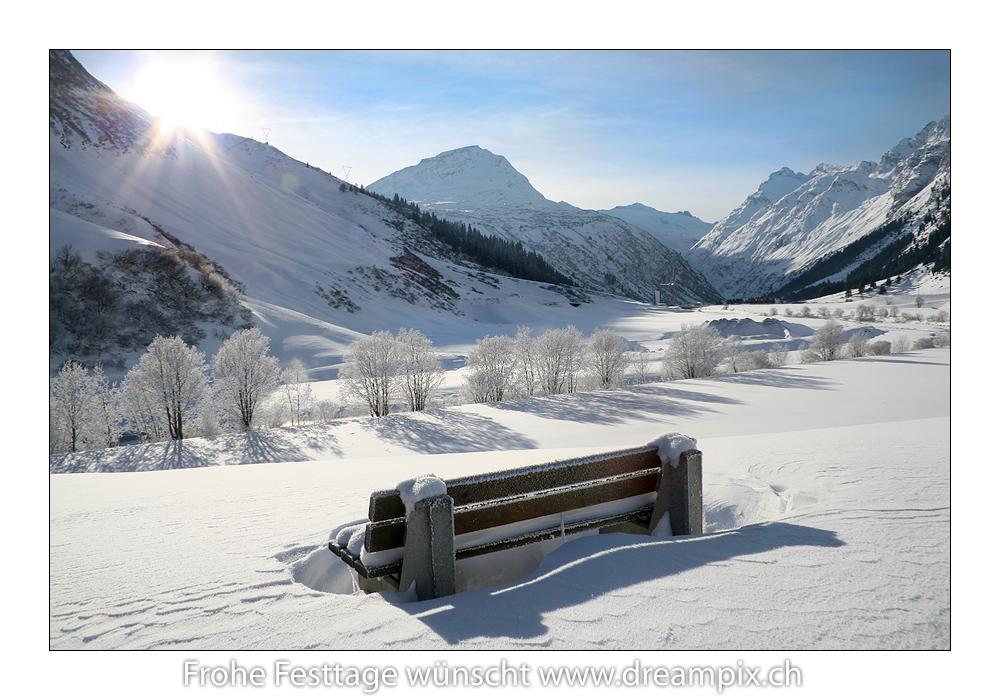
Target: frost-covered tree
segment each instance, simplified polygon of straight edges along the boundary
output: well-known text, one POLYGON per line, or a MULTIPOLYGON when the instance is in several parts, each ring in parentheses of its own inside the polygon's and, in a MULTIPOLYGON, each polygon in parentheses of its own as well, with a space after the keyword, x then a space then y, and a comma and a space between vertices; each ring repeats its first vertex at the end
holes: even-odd
POLYGON ((788 358, 788 350, 786 346, 775 343, 768 353, 768 360, 771 366, 778 367, 785 365, 788 358))
POLYGON ((851 335, 847 343, 847 350, 850 357, 855 358, 863 357, 867 354, 868 348, 868 338, 866 333, 862 330, 851 335))
POLYGON ((518 327, 518 331, 514 339, 514 351, 516 359, 516 367, 517 381, 524 395, 529 397, 534 395, 538 382, 538 341, 532 334, 532 330, 527 327, 518 327))
POLYGON ((151 441, 158 441, 166 438, 169 434, 164 417, 156 401, 152 387, 143 380, 141 369, 136 365, 128 373, 119 386, 119 409, 133 431, 151 441))
POLYGON ((588 342, 585 355, 587 368, 595 380, 596 386, 600 389, 620 388, 624 381, 624 376, 629 360, 628 342, 621 336, 610 329, 601 329, 595 331, 588 342))
POLYGON ((58 374, 50 379, 50 452, 74 452, 84 448, 87 444, 95 442, 95 437, 100 435, 99 425, 96 420, 98 402, 94 379, 90 372, 83 366, 73 361, 69 361, 63 365, 58 374))
POLYGON ((877 356, 886 355, 890 353, 892 344, 889 341, 882 340, 869 343, 867 351, 868 355, 877 356))
POLYGON ((185 343, 180 336, 169 337, 157 336, 148 347, 146 352, 127 375, 123 383, 123 391, 127 397, 141 413, 136 417, 142 425, 157 426, 160 418, 171 440, 183 440, 185 421, 210 394, 204 354, 185 343))
POLYGON ((100 432, 100 441, 103 447, 114 447, 117 443, 121 417, 119 393, 118 389, 112 385, 103 370, 103 366, 99 365, 93 370, 93 384, 95 404, 95 420, 100 432))
POLYGON ((737 363, 738 371, 748 371, 769 368, 773 366, 770 361, 770 357, 768 351, 764 350, 755 350, 753 351, 747 351, 740 353, 737 359, 737 363))
POLYGON ((844 342, 844 326, 834 321, 828 321, 815 332, 809 349, 817 356, 819 361, 830 361, 836 359, 844 342))
POLYGON ((571 325, 563 329, 550 329, 539 337, 537 346, 539 377, 542 390, 548 394, 571 393, 576 390, 577 375, 580 371, 584 346, 581 332, 571 325))
POLYGON ((464 381, 465 390, 472 401, 482 403, 503 401, 509 394, 514 382, 516 362, 513 339, 508 336, 488 336, 477 341, 476 347, 471 350, 466 361, 466 366, 469 370, 464 381))
POLYGON ((431 342, 423 333, 414 329, 400 329, 396 337, 402 362, 403 384, 410 411, 421 411, 426 408, 430 399, 443 381, 444 374, 431 342))
POLYGON ((250 430, 253 425, 254 416, 261 404, 277 386, 279 375, 279 364, 277 359, 269 354, 269 340, 256 326, 232 334, 222 345, 212 360, 213 382, 220 399, 222 410, 236 419, 243 430, 250 430))
POLYGON ((640 348, 630 353, 630 365, 632 370, 635 383, 640 385, 651 381, 650 369, 651 363, 649 356, 649 351, 644 348, 640 348))
POLYGON ((733 335, 723 339, 723 354, 726 365, 733 373, 737 373, 745 368, 741 358, 744 354, 744 347, 741 336, 733 335))
POLYGON ((367 404, 371 416, 379 417, 388 415, 391 409, 393 397, 398 391, 402 378, 402 357, 398 342, 390 331, 378 331, 370 336, 360 338, 352 343, 339 376, 343 381, 344 392, 349 396, 359 398, 367 404))
POLYGON ((715 329, 707 325, 697 326, 682 325, 681 330, 675 333, 671 338, 663 359, 664 375, 677 375, 683 379, 695 378, 711 376, 725 357, 725 341, 715 329))
POLYGON ((292 423, 300 426, 303 418, 311 412, 314 402, 311 387, 308 383, 307 371, 300 359, 294 358, 288 367, 283 370, 280 376, 282 397, 288 410, 288 414, 292 423))

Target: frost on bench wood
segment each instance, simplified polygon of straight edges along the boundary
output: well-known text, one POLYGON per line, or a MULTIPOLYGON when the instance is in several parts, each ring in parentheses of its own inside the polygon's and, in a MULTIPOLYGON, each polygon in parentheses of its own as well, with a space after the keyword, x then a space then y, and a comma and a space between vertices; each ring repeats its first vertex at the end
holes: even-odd
POLYGON ((661 536, 699 534, 703 533, 701 457, 695 439, 676 433, 668 433, 643 446, 574 459, 452 479, 446 482, 430 474, 401 482, 395 489, 372 492, 369 504, 369 521, 362 530, 354 527, 340 531, 329 547, 359 572, 365 590, 412 590, 420 601, 456 592, 456 562, 587 532, 623 532, 661 536))

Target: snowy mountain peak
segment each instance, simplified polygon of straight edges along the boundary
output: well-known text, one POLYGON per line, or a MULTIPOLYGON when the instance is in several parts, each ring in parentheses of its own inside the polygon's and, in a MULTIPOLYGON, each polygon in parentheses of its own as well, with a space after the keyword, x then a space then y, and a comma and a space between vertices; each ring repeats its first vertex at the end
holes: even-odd
POLYGON ((409 200, 422 206, 443 203, 459 205, 488 203, 492 206, 508 206, 526 204, 541 206, 551 203, 531 185, 527 178, 513 167, 504 157, 474 145, 443 152, 434 157, 422 159, 417 165, 406 167, 369 185, 368 190, 389 196, 399 194, 409 200))
POLYGON ((627 206, 620 206, 600 212, 625 221, 646 231, 668 248, 678 251, 683 256, 711 229, 712 225, 697 218, 688 211, 672 213, 664 212, 640 203, 635 203, 627 206))
MULTIPOLYGON (((770 175, 760 187, 695 245, 688 259, 711 280, 729 298, 755 296, 779 289, 788 282, 788 278, 883 226, 907 218, 914 220, 943 205, 950 176, 950 118, 946 115, 942 120, 928 124, 915 137, 903 139, 878 161, 864 160, 852 166, 820 164, 807 175, 784 168, 770 175)), ((847 262, 835 272, 842 276, 861 261, 847 262)))
MULTIPOLYGON (((580 285, 642 300, 650 300, 660 283, 677 282, 681 288, 677 298, 687 301, 709 301, 721 298, 709 282, 684 261, 672 246, 664 246, 649 230, 626 219, 546 199, 503 157, 475 145, 445 152, 393 173, 369 185, 368 190, 388 197, 399 196, 447 219, 475 227, 485 235, 518 242, 527 250, 538 253, 558 270, 571 277, 580 285)), ((688 228, 699 220, 679 215, 666 215, 683 219, 688 228)), ((704 229, 689 237, 693 243, 709 226, 702 222, 704 229)))
POLYGON ((768 200, 773 202, 777 201, 794 190, 810 177, 802 173, 798 173, 787 167, 784 167, 779 170, 771 174, 759 187, 757 192, 768 200))

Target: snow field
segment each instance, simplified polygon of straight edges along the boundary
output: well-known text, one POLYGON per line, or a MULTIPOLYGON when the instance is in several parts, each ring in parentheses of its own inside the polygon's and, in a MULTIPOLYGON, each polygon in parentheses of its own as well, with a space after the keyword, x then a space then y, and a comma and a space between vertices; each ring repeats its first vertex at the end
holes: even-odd
POLYGON ((938 648, 951 646, 948 349, 735 375, 749 381, 691 380, 627 391, 567 396, 450 410, 449 426, 486 419, 490 433, 507 433, 512 448, 442 454, 418 437, 428 416, 389 416, 393 429, 379 430, 378 421, 357 421, 354 429, 371 430, 356 443, 343 442, 341 459, 274 464, 249 464, 145 473, 55 474, 50 477, 51 589, 50 645, 54 648, 329 649, 670 649, 938 648), (657 435, 673 431, 696 437, 704 454, 706 536, 659 540, 622 535, 599 535, 568 542, 517 582, 464 592, 442 602, 394 603, 389 596, 342 595, 345 567, 325 549, 326 540, 365 514, 369 492, 427 473, 446 478, 646 443, 657 435), (643 398, 624 412, 615 401, 632 400, 632 393, 643 398), (780 379, 758 382, 768 372, 780 379))

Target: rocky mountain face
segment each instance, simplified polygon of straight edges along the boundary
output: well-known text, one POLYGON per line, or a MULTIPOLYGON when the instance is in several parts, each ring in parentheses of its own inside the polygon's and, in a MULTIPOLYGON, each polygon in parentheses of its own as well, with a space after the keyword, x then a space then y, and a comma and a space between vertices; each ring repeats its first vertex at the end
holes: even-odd
POLYGON ((68 50, 50 50, 50 90, 49 119, 50 129, 64 148, 111 150, 120 153, 126 153, 174 155, 169 143, 157 142, 154 126, 157 120, 139 107, 124 100, 103 83, 92 77, 68 50))
POLYGON ((445 218, 473 226, 486 235, 521 242, 525 248, 541 255, 556 269, 574 279, 578 285, 649 302, 660 284, 675 283, 676 298, 682 302, 712 302, 720 300, 719 294, 704 276, 689 265, 675 250, 669 249, 647 231, 620 218, 547 199, 503 157, 475 145, 445 152, 387 176, 369 185, 367 189, 388 197, 399 196, 445 218))
POLYGON ((774 173, 736 209, 712 228, 687 255, 691 263, 706 275, 726 298, 748 298, 795 286, 792 281, 820 261, 837 257, 836 269, 826 268, 822 280, 843 279, 850 271, 904 234, 912 234, 908 222, 919 221, 931 211, 942 212, 942 193, 950 193, 950 120, 949 116, 928 125, 915 136, 901 141, 876 161, 864 161, 849 167, 820 164, 808 175, 785 168, 774 173), (899 234, 872 238, 872 245, 856 245, 853 255, 847 247, 886 226, 899 234))

